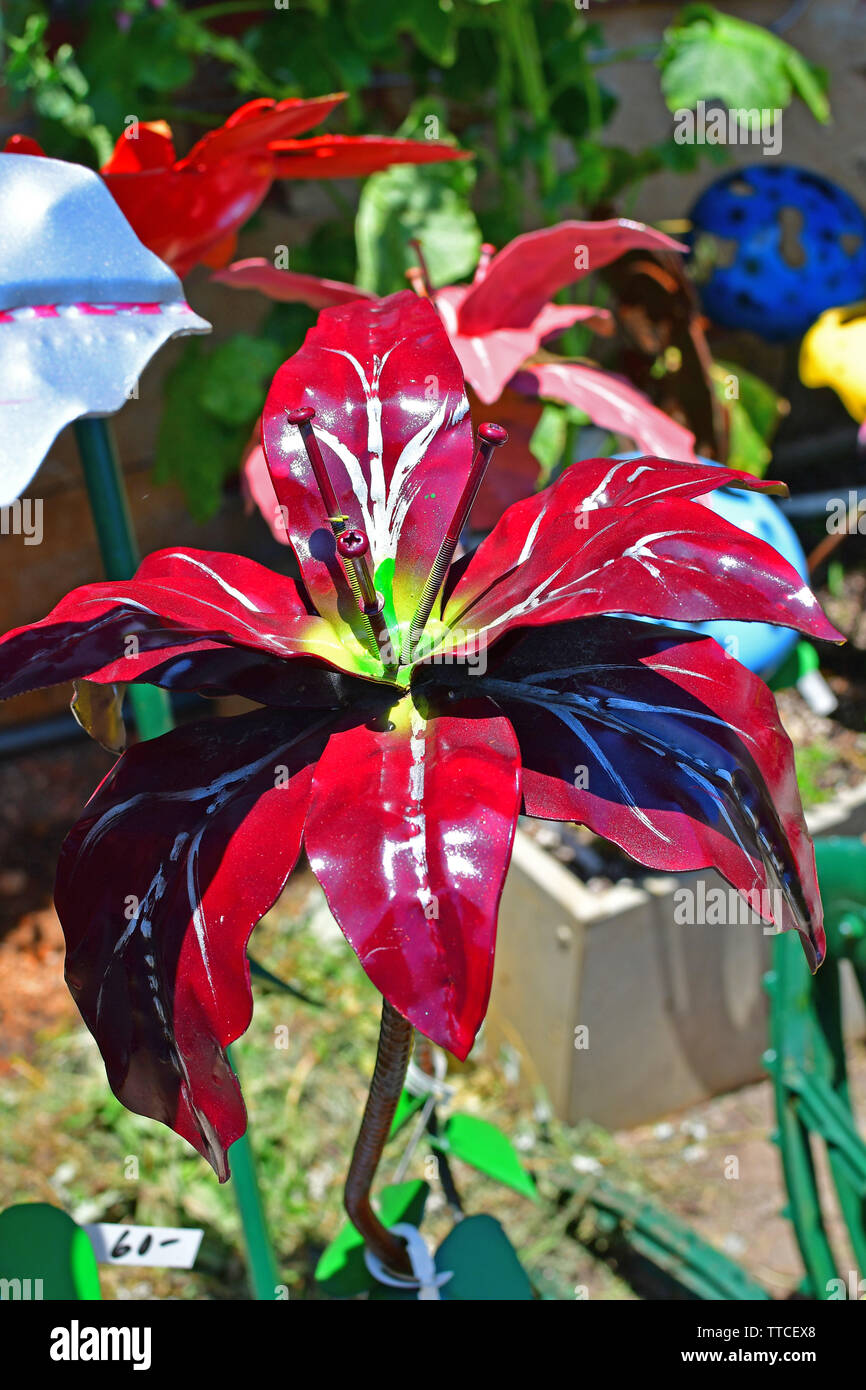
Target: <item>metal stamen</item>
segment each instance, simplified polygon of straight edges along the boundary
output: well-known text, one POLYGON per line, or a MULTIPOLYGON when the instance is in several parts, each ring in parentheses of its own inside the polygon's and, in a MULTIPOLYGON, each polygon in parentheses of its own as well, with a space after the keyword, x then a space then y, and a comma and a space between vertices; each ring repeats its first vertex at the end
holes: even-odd
POLYGON ((346 527, 347 519, 342 513, 312 425, 316 412, 312 406, 305 406, 286 411, 287 420, 298 428, 331 525, 335 535, 339 535, 346 527))
MULTIPOLYGON (((424 292, 429 298, 433 297, 434 291, 427 264, 423 252, 420 240, 416 238, 411 238, 408 243, 413 249, 418 259, 418 267, 416 268, 420 273, 421 280, 424 288, 424 292)), ((413 283, 413 288, 417 287, 413 283)))
POLYGON ((395 665, 390 631, 384 616, 384 600, 376 590, 368 559, 370 547, 368 538, 359 527, 344 531, 337 539, 337 550, 355 580, 360 596, 360 606, 371 628, 376 646, 376 653, 386 666, 395 665))
POLYGON ((488 242, 484 242, 480 249, 480 256, 474 273, 473 284, 478 283, 483 280, 486 276, 490 260, 496 251, 496 247, 488 242))
POLYGON ((416 648, 432 611, 435 600, 448 570, 462 530, 470 514, 494 450, 506 443, 508 438, 507 430, 496 424, 487 422, 480 425, 477 433, 479 444, 466 483, 422 593, 418 608, 410 628, 409 647, 410 659, 415 659, 416 648))

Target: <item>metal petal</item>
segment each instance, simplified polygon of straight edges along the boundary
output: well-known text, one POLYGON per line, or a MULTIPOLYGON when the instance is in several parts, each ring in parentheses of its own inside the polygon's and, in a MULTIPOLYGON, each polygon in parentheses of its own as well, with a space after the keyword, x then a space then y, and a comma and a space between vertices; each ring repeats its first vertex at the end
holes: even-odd
POLYGON ((0 154, 0 256, 3 260, 0 298, 0 506, 8 505, 26 488, 59 431, 74 418, 115 412, 124 405, 144 367, 163 343, 176 336, 209 331, 210 325, 190 310, 176 276, 139 242, 96 174, 82 167, 31 155, 0 154))
POLYGON ((253 1010, 246 947, 251 930, 277 898, 299 853, 314 761, 327 738, 326 718, 261 712, 189 726, 135 746, 121 757, 93 797, 61 849, 55 899, 67 942, 66 979, 84 1019, 100 1047, 113 1091, 127 1107, 172 1127, 210 1161, 222 1181, 228 1176, 227 1148, 245 1130, 246 1116, 238 1085, 224 1048, 246 1030, 253 1010))
POLYGON ((531 815, 582 822, 643 864, 670 871, 716 867, 752 904, 763 919, 800 930, 813 969, 826 950, 813 849, 802 816, 791 743, 780 723, 772 695, 760 679, 730 657, 712 639, 617 618, 595 618, 526 633, 493 654, 487 677, 464 682, 471 692, 492 697, 514 725, 520 743, 525 810, 531 815))
POLYGON ((390 1002, 424 1034, 462 1058, 467 1055, 486 1011, 492 975, 497 908, 509 859, 520 798, 519 754, 511 727, 488 702, 464 706, 460 717, 432 715, 429 720, 406 698, 390 712, 390 727, 369 725, 333 735, 316 769, 305 842, 311 865, 327 895, 333 913, 371 980, 390 1002))
POLYGON ((314 429, 339 502, 351 523, 366 530, 380 589, 392 587, 396 620, 410 623, 441 542, 464 487, 472 461, 471 426, 462 373, 439 318, 430 303, 407 290, 372 304, 362 301, 323 311, 301 348, 279 370, 270 389, 263 414, 263 443, 277 498, 285 510, 288 533, 315 607, 341 630, 356 605, 335 552, 334 539, 297 428, 287 422, 285 411, 303 406, 315 407, 314 429))
POLYGON ((476 281, 463 301, 459 313, 459 331, 469 336, 486 333, 493 328, 528 326, 547 302, 563 287, 602 267, 629 250, 645 247, 680 252, 688 248, 661 233, 628 218, 593 222, 565 221, 552 227, 518 236, 492 258, 482 278, 476 281))

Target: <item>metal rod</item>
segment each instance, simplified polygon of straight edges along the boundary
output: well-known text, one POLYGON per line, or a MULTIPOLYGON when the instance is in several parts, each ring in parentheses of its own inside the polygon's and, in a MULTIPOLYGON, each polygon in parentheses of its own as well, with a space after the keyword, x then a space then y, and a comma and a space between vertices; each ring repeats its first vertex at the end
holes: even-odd
MULTIPOLYGON (((280 1282, 274 1254, 269 1238, 262 1199, 257 1180, 253 1153, 247 1132, 235 1141, 230 1147, 231 1180, 240 1217, 247 1254, 249 1275, 256 1301, 274 1301, 280 1282)), ((237 1074, 237 1069, 230 1049, 226 1050, 232 1070, 237 1074)))
POLYGON ((349 577, 353 575, 360 597, 360 606, 372 632, 377 654, 386 666, 392 666, 394 662, 391 634, 384 616, 384 602, 381 595, 377 592, 368 559, 370 547, 366 534, 358 527, 343 531, 336 541, 337 550, 348 569, 349 577))
POLYGON ((356 1141, 344 1192, 344 1205, 351 1222, 363 1237, 366 1244, 388 1269, 399 1275, 411 1277, 412 1269, 404 1242, 386 1228, 373 1211, 370 1196, 372 1186, 402 1091, 412 1047, 413 1027, 384 999, 376 1061, 363 1117, 356 1141))
POLYGON ((410 627, 409 646, 410 659, 414 659, 418 644, 432 612, 436 597, 445 578, 458 543, 461 532, 469 516, 494 451, 508 441, 507 431, 497 424, 488 422, 480 425, 477 432, 479 443, 463 490, 421 596, 417 610, 410 627))
MULTIPOLYGON (((109 580, 126 580, 132 577, 141 562, 131 518, 127 494, 110 423, 105 418, 86 418, 74 422, 74 429, 105 574, 109 580)), ((135 683, 128 690, 141 739, 157 737, 174 727, 168 693, 157 687, 135 683)))

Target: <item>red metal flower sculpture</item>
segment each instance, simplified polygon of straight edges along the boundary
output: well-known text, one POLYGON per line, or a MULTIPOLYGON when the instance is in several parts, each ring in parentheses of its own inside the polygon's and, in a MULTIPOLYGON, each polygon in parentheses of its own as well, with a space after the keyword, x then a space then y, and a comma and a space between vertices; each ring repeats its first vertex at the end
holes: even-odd
POLYGON ((171 1125, 227 1176, 226 1149, 245 1128, 244 1103, 223 1049, 247 1028, 253 1009, 245 950, 250 931, 279 895, 303 844, 337 920, 375 986, 421 1032, 463 1059, 485 1014, 492 973, 497 908, 519 812, 584 822, 646 864, 673 870, 715 865, 742 892, 766 891, 764 915, 802 930, 813 965, 824 950, 813 853, 802 820, 790 749, 768 689, 713 641, 611 613, 694 621, 725 616, 785 623, 817 638, 838 638, 800 578, 774 550, 691 500, 722 484, 774 487, 719 467, 657 460, 592 460, 566 472, 554 487, 512 507, 475 553, 450 564, 488 456, 504 433, 483 425, 475 457, 461 367, 431 304, 407 291, 377 303, 356 303, 327 311, 273 381, 264 415, 265 448, 302 577, 300 584, 235 555, 170 549, 148 556, 132 581, 93 583, 71 592, 44 621, 12 632, 0 641, 0 696, 82 676, 93 682, 145 681, 176 689, 241 693, 263 706, 247 714, 188 725, 124 753, 97 790, 62 848, 55 897, 67 940, 67 982, 104 1055, 112 1088, 127 1106, 171 1125))
MULTIPOLYGON (((139 239, 183 277, 199 262, 223 266, 234 252, 238 230, 261 204, 275 179, 361 177, 398 163, 426 163, 468 157, 445 143, 370 136, 323 135, 302 140, 295 138, 325 119, 347 94, 339 93, 308 100, 293 98, 278 102, 264 97, 242 105, 219 128, 203 136, 184 158, 177 158, 169 125, 162 121, 141 123, 125 131, 118 139, 113 155, 100 172, 139 239)), ((28 137, 14 136, 7 142, 6 152, 42 154, 39 144, 28 137)))
MULTIPOLYGON (((540 406, 527 412, 511 392, 529 402, 540 398, 571 404, 585 411, 598 426, 629 436, 643 452, 694 461, 694 435, 657 408, 625 379, 589 363, 558 358, 540 350, 543 343, 581 320, 601 332, 610 332, 610 313, 590 306, 553 304, 555 293, 636 248, 680 252, 681 244, 647 226, 625 219, 593 222, 570 221, 517 237, 494 256, 492 247, 484 246, 472 285, 451 285, 433 290, 419 269, 414 288, 428 295, 441 316, 468 383, 480 403, 488 406, 510 392, 496 413, 509 427, 511 442, 486 482, 475 511, 474 523, 484 530, 493 525, 507 505, 532 492, 539 469, 529 450, 529 440, 540 413, 540 406)), ((213 278, 235 288, 257 289, 277 300, 305 303, 317 309, 372 295, 350 284, 278 269, 261 258, 236 262, 213 278)), ((250 491, 278 539, 285 542, 263 454, 253 446, 245 462, 244 473, 250 491)))

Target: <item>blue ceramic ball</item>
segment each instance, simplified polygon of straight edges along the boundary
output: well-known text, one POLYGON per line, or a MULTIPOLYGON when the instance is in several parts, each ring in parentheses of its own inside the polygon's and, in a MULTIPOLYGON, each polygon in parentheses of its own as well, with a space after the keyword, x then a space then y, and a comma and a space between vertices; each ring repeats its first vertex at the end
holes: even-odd
POLYGON ((692 229, 689 238, 693 248, 703 232, 719 239, 721 254, 708 279, 699 285, 704 310, 710 319, 725 327, 750 330, 772 341, 784 341, 802 335, 824 310, 866 297, 866 216, 852 197, 837 185, 810 170, 767 162, 729 173, 711 185, 697 201, 691 213, 692 229))

